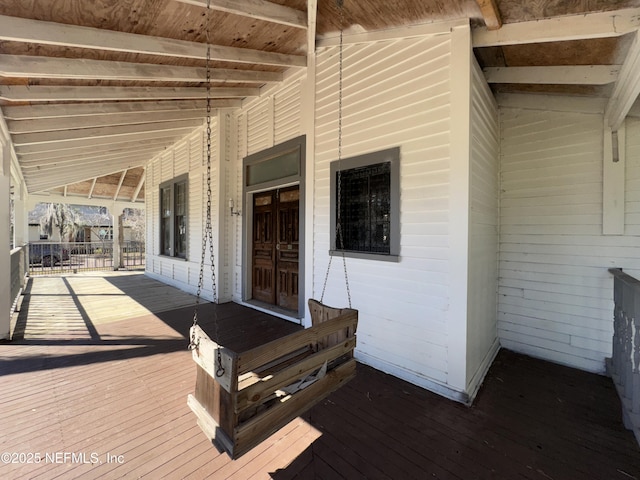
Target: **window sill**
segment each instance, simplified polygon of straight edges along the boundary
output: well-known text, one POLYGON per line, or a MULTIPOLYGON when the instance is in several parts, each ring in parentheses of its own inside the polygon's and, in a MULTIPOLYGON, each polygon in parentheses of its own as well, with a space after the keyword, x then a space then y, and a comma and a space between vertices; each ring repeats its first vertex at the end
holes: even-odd
POLYGON ((168 255, 164 254, 158 254, 158 256, 163 258, 175 260, 179 261, 183 261, 185 262, 189 260, 186 258, 175 256, 168 255))
POLYGON ((391 262, 399 262, 401 256, 390 254, 383 254, 360 252, 348 251, 334 250, 330 250, 328 255, 335 256, 340 256, 344 255, 344 257, 361 259, 382 261, 391 262))

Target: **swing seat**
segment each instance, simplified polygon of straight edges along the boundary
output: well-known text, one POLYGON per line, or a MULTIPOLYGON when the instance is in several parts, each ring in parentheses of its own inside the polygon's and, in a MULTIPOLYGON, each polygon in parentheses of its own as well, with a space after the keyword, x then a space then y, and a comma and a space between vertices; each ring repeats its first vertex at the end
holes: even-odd
POLYGON ((197 347, 192 350, 193 359, 197 365, 196 391, 188 397, 188 404, 197 417, 199 426, 220 451, 226 451, 233 460, 240 457, 354 377, 356 364, 353 353, 355 348, 358 311, 353 309, 339 309, 326 306, 315 300, 308 300, 313 326, 244 352, 235 352, 217 344, 197 325, 192 327, 191 334, 197 347), (224 374, 216 376, 217 349, 220 349, 224 374))

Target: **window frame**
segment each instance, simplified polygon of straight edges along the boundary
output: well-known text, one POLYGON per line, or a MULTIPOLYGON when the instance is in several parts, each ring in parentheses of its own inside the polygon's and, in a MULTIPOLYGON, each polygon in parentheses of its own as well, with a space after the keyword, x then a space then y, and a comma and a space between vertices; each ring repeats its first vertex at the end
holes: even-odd
POLYGON ((184 260, 188 260, 189 238, 188 220, 189 208, 189 178, 188 174, 184 174, 159 184, 159 255, 165 257, 184 260), (184 214, 180 216, 185 217, 184 252, 177 253, 176 250, 178 236, 176 234, 176 186, 180 184, 184 184, 185 191, 184 206, 184 214), (169 218, 169 253, 166 253, 164 238, 164 233, 163 196, 163 192, 167 188, 169 192, 169 203, 171 206, 171 214, 165 218, 169 218))
POLYGON ((394 147, 389 149, 373 152, 331 162, 330 167, 330 246, 329 255, 343 255, 347 257, 395 262, 399 261, 400 249, 400 178, 399 174, 400 168, 400 147, 394 147), (336 249, 337 199, 337 172, 381 164, 386 162, 390 163, 390 183, 389 187, 390 213, 390 236, 389 253, 336 249))

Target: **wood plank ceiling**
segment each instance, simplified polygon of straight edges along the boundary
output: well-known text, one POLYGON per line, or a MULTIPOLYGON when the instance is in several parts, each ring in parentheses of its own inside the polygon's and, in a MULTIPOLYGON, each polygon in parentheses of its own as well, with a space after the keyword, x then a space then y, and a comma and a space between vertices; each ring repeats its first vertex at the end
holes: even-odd
MULTIPOLYGON (((202 124, 205 115, 207 38, 211 46, 211 92, 213 108, 238 108, 244 100, 258 95, 263 87, 282 81, 284 71, 305 68, 309 31, 315 31, 318 42, 334 37, 341 24, 335 0, 92 0, 3 0, 0 4, 0 106, 29 193, 51 191, 65 194, 143 202, 144 198, 144 165, 148 160, 202 124)), ((640 0, 539 0, 531 3, 514 0, 397 0, 344 0, 344 28, 350 32, 365 32, 468 17, 473 28, 474 52, 495 92, 532 92, 625 98, 623 106, 611 105, 612 123, 630 109, 637 69, 637 33, 640 22, 640 0)))

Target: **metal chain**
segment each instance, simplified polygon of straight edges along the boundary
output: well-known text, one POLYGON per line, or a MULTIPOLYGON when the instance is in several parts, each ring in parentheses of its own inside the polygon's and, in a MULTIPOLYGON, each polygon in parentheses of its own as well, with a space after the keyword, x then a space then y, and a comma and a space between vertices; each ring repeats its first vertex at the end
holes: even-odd
MULTIPOLYGON (((196 326, 198 322, 198 309, 200 302, 202 289, 204 284, 204 267, 207 241, 209 244, 209 251, 211 263, 212 297, 213 304, 217 304, 217 291, 215 269, 215 263, 212 228, 212 217, 211 213, 212 201, 211 176, 211 157, 212 145, 211 136, 212 132, 211 125, 211 70, 210 66, 211 58, 211 46, 209 30, 210 26, 209 18, 210 16, 210 0, 207 0, 206 27, 205 26, 207 48, 206 57, 206 138, 207 146, 206 150, 207 166, 206 174, 207 182, 207 198, 205 224, 205 230, 202 236, 202 246, 198 285, 196 297, 196 304, 193 321, 193 326, 196 326)), ((217 361, 216 372, 217 377, 224 375, 225 370, 222 364, 221 349, 219 342, 219 326, 217 308, 214 307, 213 319, 215 340, 218 345, 216 361, 217 361)), ((192 349, 197 348, 193 334, 189 348, 192 349)))
MULTIPOLYGON (((342 193, 341 168, 342 152, 343 118, 342 112, 343 108, 343 40, 344 18, 343 0, 336 0, 340 15, 339 64, 338 97, 338 154, 337 197, 336 247, 340 250, 342 259, 349 308, 352 307, 350 288, 347 271, 346 258, 344 252, 344 245, 342 227, 342 211, 341 207, 342 193)), ((333 256, 330 254, 322 291, 320 302, 322 303, 325 293, 333 256)))

